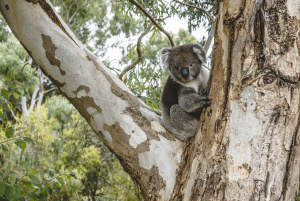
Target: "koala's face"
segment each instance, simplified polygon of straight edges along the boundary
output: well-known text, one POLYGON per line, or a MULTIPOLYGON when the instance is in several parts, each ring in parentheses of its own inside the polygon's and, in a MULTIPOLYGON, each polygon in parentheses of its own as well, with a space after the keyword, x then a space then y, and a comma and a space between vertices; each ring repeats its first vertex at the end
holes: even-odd
POLYGON ((201 68, 203 63, 205 62, 205 54, 201 46, 197 44, 191 44, 187 45, 183 45, 172 48, 164 48, 161 52, 161 57, 164 67, 169 69, 170 70, 170 74, 174 79, 176 81, 180 83, 186 83, 193 80, 198 77, 201 68))

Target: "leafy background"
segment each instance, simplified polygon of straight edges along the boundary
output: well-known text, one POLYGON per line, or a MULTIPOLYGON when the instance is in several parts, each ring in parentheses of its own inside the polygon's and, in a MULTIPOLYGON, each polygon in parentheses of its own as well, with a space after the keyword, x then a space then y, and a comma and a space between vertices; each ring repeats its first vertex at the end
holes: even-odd
MULTIPOLYGON (((128 175, 123 170, 118 160, 103 144, 76 110, 54 85, 51 81, 44 77, 37 66, 9 30, 4 20, 0 14, 0 164, 0 200, 143 200, 139 190, 128 175)), ((138 58, 136 40, 149 24, 149 20, 128 1, 88 0, 51 0, 56 10, 80 40, 107 65, 118 77, 122 70, 138 58), (112 58, 108 50, 117 52, 121 54, 122 58, 112 58)), ((123 76, 122 80, 134 93, 156 111, 160 110, 160 97, 163 84, 167 77, 168 73, 162 71, 159 61, 159 51, 164 47, 171 46, 168 40, 157 28, 152 27, 151 31, 143 40, 141 46, 142 55, 141 62, 130 71, 123 76)), ((176 45, 188 43, 197 43, 204 44, 206 37, 195 38, 191 33, 199 27, 209 33, 211 23, 203 12, 171 1, 159 0, 140 0, 136 1, 156 18, 159 24, 164 26, 165 20, 171 17, 185 19, 187 23, 187 28, 171 34, 176 45)), ((186 2, 204 8, 213 16, 215 0, 200 1, 196 0, 186 2)))

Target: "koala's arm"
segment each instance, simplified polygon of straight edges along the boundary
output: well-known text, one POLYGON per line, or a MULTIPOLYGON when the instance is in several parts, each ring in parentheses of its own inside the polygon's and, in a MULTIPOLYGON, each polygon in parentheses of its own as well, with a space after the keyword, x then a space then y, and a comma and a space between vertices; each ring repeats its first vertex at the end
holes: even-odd
POLYGON ((205 108, 206 107, 210 105, 209 99, 207 96, 206 88, 204 88, 202 93, 200 94, 202 95, 197 94, 192 88, 185 88, 185 87, 180 90, 179 89, 178 98, 178 102, 181 108, 185 110, 186 112, 191 113, 199 111, 199 109, 205 108))

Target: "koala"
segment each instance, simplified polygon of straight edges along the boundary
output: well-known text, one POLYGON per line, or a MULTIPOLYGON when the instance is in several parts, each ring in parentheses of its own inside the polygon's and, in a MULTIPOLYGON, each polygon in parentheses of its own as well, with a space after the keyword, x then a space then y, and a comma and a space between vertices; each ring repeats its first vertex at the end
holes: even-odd
POLYGON ((200 116, 202 109, 210 105, 210 99, 207 98, 208 94, 207 83, 209 75, 209 71, 202 66, 205 62, 205 53, 201 46, 197 44, 185 44, 187 45, 182 45, 172 48, 163 48, 161 51, 161 59, 164 69, 169 69, 169 76, 163 90, 161 99, 162 111, 162 119, 165 127, 177 137, 180 141, 186 141, 194 136, 198 126, 200 116))

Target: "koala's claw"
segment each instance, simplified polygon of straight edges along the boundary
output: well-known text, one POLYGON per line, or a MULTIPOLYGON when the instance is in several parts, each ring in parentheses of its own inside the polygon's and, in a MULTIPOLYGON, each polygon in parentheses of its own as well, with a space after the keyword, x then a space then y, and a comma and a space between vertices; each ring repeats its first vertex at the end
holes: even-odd
POLYGON ((207 88, 203 88, 202 93, 203 96, 208 96, 210 90, 207 88))
POLYGON ((211 105, 212 104, 208 101, 212 100, 207 98, 202 100, 201 99, 201 103, 202 107, 207 107, 211 105))
POLYGON ((211 105, 211 103, 209 102, 205 102, 204 107, 207 107, 211 105))

